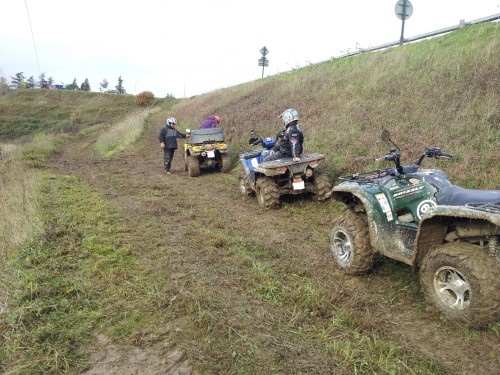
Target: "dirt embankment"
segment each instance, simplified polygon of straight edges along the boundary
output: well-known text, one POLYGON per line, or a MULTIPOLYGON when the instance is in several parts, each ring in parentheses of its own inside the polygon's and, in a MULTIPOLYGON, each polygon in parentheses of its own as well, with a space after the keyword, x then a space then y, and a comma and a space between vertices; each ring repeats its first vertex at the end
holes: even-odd
MULTIPOLYGON (((255 373, 266 373, 266 369, 289 369, 290 373, 330 373, 349 374, 353 370, 331 356, 324 347, 317 347, 317 341, 300 341, 296 339, 298 328, 294 334, 284 332, 282 320, 288 319, 288 326, 297 325, 290 311, 282 311, 278 304, 267 303, 246 289, 244 281, 250 265, 234 259, 225 248, 230 240, 215 234, 224 231, 243 243, 260 244, 270 253, 267 261, 282 273, 284 282, 295 277, 319 290, 341 310, 349 311, 357 322, 363 322, 359 332, 397 345, 400 349, 429 359, 455 374, 494 374, 500 372, 500 340, 493 333, 479 332, 473 337, 463 335, 450 325, 442 322, 430 312, 422 311, 421 295, 414 292, 416 279, 410 287, 395 284, 391 274, 392 269, 412 271, 404 265, 380 264, 375 272, 362 278, 347 277, 336 271, 328 249, 327 233, 333 213, 330 203, 323 205, 301 200, 289 201, 282 210, 262 212, 255 200, 239 196, 235 175, 208 173, 191 179, 184 170, 182 149, 178 149, 174 159, 172 175, 164 175, 162 165, 162 154, 157 141, 158 125, 150 127, 135 149, 111 160, 101 160, 93 154, 93 138, 83 139, 69 146, 52 161, 52 169, 58 173, 75 175, 92 185, 121 208, 133 231, 131 247, 141 252, 145 266, 174 280, 175 292, 179 299, 198 296, 201 305, 218 315, 210 317, 216 327, 227 329, 227 343, 211 343, 215 349, 221 346, 234 347, 229 355, 210 358, 215 352, 202 352, 206 346, 189 346, 204 335, 185 317, 179 315, 172 325, 178 327, 177 342, 161 343, 169 350, 126 348, 119 348, 101 336, 96 343, 97 355, 93 357, 94 363, 86 374, 120 373, 191 374, 194 367, 211 368, 214 374, 231 367, 226 362, 239 357, 238 351, 251 344, 269 348, 269 354, 262 353, 257 357, 264 362, 252 367, 255 373)), ((318 316, 316 321, 319 325, 332 318, 318 316)))

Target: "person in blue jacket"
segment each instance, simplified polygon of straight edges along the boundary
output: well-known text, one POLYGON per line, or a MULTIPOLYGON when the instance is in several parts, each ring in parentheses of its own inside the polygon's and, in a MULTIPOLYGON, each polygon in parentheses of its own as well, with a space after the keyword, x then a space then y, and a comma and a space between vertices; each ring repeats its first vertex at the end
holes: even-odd
POLYGON ((166 124, 161 130, 159 136, 160 147, 164 149, 164 167, 165 173, 170 174, 171 164, 174 154, 176 148, 177 150, 177 138, 186 138, 189 136, 175 129, 176 121, 175 117, 168 117, 166 124))
POLYGON ((221 120, 219 116, 214 115, 206 118, 202 123, 200 127, 200 129, 205 128, 216 128, 218 124, 219 124, 221 120))

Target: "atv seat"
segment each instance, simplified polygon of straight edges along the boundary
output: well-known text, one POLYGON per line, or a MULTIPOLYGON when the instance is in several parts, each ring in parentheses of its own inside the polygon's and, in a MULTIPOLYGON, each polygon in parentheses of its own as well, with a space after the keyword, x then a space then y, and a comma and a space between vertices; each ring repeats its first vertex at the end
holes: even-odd
POLYGON ((223 128, 206 128, 200 129, 192 130, 190 134, 189 141, 188 141, 190 145, 197 144, 201 144, 209 142, 224 142, 223 128))
POLYGON ((489 203, 500 202, 500 190, 484 190, 466 189, 458 186, 452 185, 436 193, 436 198, 439 205, 449 205, 460 206, 472 203, 489 203))

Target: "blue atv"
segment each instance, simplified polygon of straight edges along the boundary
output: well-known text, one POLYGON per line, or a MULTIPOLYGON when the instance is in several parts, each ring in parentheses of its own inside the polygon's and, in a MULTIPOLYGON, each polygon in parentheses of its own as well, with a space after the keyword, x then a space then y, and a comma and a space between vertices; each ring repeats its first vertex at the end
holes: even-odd
POLYGON ((262 208, 269 209, 280 208, 280 195, 311 193, 313 201, 326 201, 330 197, 332 188, 328 177, 315 169, 319 164, 325 160, 325 156, 321 154, 302 154, 299 162, 293 162, 291 156, 267 162, 262 161, 269 154, 276 143, 276 139, 271 137, 261 138, 253 130, 248 144, 262 147, 244 152, 239 155, 244 168, 240 173, 238 179, 241 194, 245 196, 257 196, 257 201, 262 208))

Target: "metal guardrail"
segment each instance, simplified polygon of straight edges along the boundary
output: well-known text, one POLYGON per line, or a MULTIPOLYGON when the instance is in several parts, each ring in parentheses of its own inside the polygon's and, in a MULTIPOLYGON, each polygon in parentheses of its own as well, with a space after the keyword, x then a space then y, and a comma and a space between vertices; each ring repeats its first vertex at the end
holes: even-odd
MULTIPOLYGON (((445 28, 404 39, 404 43, 411 42, 451 32, 457 29, 464 27, 465 25, 469 25, 500 20, 500 13, 494 15, 482 18, 467 22, 460 21, 459 25, 447 27, 445 28)), ((390 47, 399 46, 400 44, 400 40, 388 43, 387 43, 373 47, 363 48, 353 52, 349 52, 326 60, 320 61, 314 64, 318 64, 335 60, 352 56, 359 55, 363 53, 390 48, 390 47)))

